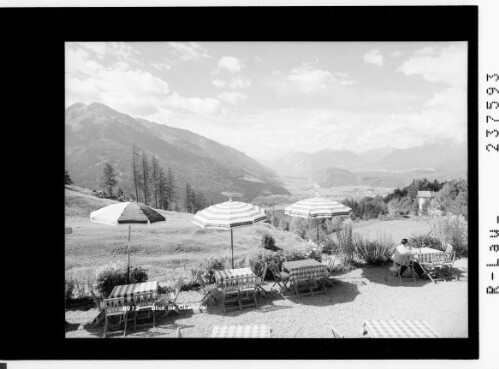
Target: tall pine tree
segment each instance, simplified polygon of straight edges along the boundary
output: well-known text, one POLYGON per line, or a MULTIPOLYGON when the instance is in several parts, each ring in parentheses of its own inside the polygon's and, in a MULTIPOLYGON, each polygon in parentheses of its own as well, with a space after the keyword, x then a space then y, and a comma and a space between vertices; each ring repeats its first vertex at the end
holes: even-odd
POLYGON ((132 176, 134 188, 135 189, 136 201, 139 202, 140 200, 139 196, 139 192, 142 188, 142 183, 141 162, 140 151, 138 147, 134 144, 132 146, 132 176))
POLYGON ((101 177, 101 181, 102 185, 109 196, 113 197, 113 191, 118 182, 116 178, 117 175, 113 167, 110 163, 106 162, 103 169, 103 177, 101 177))
POLYGON ((155 204, 155 207, 158 208, 159 185, 159 164, 157 159, 154 155, 152 158, 152 178, 151 176, 152 187, 155 204))
POLYGON ((142 150, 142 170, 143 188, 144 200, 144 204, 149 205, 150 195, 149 189, 150 185, 150 169, 146 154, 144 150, 142 150))

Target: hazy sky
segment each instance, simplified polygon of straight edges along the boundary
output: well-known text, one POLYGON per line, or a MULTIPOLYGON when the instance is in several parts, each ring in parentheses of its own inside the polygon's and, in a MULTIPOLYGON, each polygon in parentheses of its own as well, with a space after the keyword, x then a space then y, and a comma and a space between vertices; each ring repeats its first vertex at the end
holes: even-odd
POLYGON ((66 106, 79 102, 101 102, 121 112, 171 126, 184 128, 240 150, 255 158, 271 160, 290 151, 313 152, 324 149, 348 149, 358 153, 376 147, 390 146, 395 148, 412 147, 435 138, 454 138, 460 141, 466 140, 467 113, 467 44, 463 42, 342 42, 284 42, 94 43, 66 43, 66 106))

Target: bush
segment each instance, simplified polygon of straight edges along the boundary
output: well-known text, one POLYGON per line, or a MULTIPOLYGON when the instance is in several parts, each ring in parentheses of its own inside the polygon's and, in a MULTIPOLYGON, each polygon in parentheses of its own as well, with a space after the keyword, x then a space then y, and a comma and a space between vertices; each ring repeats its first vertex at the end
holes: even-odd
MULTIPOLYGON (((281 269, 281 265, 285 260, 284 254, 282 251, 274 252, 266 250, 260 250, 249 258, 249 263, 250 267, 254 274, 260 276, 263 272, 264 264, 268 264, 272 263, 277 264, 281 269)), ((268 269, 267 276, 272 275, 268 269)))
POLYGON ((297 217, 293 218, 292 219, 290 226, 290 230, 299 236, 300 238, 305 239, 308 231, 309 229, 309 222, 307 219, 303 218, 295 218, 297 217))
POLYGON ((401 198, 395 198, 390 201, 387 206, 388 214, 394 216, 400 216, 409 215, 410 213, 415 211, 416 202, 407 197, 401 198))
POLYGON ((445 246, 443 246, 441 241, 439 238, 428 235, 414 235, 408 239, 409 243, 409 245, 415 248, 428 247, 433 248, 439 250, 445 250, 445 246))
POLYGON ((304 253, 305 259, 313 259, 319 262, 321 262, 322 258, 323 248, 319 245, 314 244, 316 243, 309 242, 309 244, 305 250, 304 249, 304 253))
POLYGON ((215 270, 222 270, 226 269, 232 263, 228 257, 211 257, 205 262, 200 265, 199 270, 201 270, 203 278, 209 282, 207 283, 215 283, 215 270))
POLYGON ((355 251, 358 257, 362 260, 369 265, 379 265, 388 261, 393 253, 395 246, 394 242, 388 237, 379 237, 375 240, 369 240, 358 235, 353 235, 353 242, 355 251))
POLYGON ((280 219, 279 224, 279 228, 280 228, 285 231, 289 231, 290 227, 290 221, 286 218, 284 217, 280 219))
POLYGON ((338 242, 337 242, 332 239, 328 238, 324 240, 323 240, 321 244, 322 246, 322 252, 326 254, 332 255, 333 254, 338 253, 339 249, 339 245, 338 242))
MULTIPOLYGON (((96 281, 96 288, 97 290, 103 298, 107 298, 110 294, 115 286, 127 284, 127 266, 123 263, 111 263, 101 267, 97 270, 96 281)), ((140 267, 136 268, 130 267, 130 278, 129 283, 139 283, 147 281, 148 277, 146 271, 140 267)))
POLYGON ((74 286, 74 281, 71 279, 67 280, 66 278, 65 280, 65 298, 66 302, 67 302, 72 299, 74 286))
POLYGON ((342 223, 342 228, 339 232, 335 233, 338 240, 338 248, 340 253, 344 255, 347 260, 349 261, 353 260, 355 250, 353 242, 353 231, 352 226, 353 222, 351 220, 347 220, 342 223))
POLYGON ((460 256, 462 255, 466 256, 468 252, 468 223, 462 215, 458 216, 454 215, 446 215, 448 216, 435 217, 431 222, 433 233, 441 242, 443 248, 448 242, 452 245, 456 254, 460 256))
POLYGON ((261 246, 265 249, 271 250, 275 250, 275 239, 269 234, 264 234, 262 237, 261 242, 261 246))

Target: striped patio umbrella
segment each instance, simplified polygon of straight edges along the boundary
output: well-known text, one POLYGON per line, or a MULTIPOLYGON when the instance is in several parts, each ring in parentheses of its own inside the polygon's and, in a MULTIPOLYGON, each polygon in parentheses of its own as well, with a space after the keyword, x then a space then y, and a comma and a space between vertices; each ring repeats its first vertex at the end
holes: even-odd
POLYGON ((128 256, 127 269, 127 284, 129 280, 130 260, 130 242, 131 224, 149 224, 166 220, 163 216, 148 206, 141 203, 133 202, 122 202, 110 205, 90 213, 90 222, 111 225, 123 225, 128 224, 128 243, 127 252, 128 256))
MULTIPOLYGON (((315 196, 315 197, 299 201, 285 208, 285 214, 293 217, 312 218, 331 218, 335 216, 348 216, 352 209, 336 201, 315 196)), ((317 222, 317 242, 319 238, 319 222, 317 222)))
POLYGON ((250 204, 242 202, 234 201, 231 199, 228 201, 214 205, 197 212, 191 221, 193 223, 202 228, 212 229, 227 230, 231 230, 232 269, 234 267, 233 244, 233 228, 237 228, 246 226, 250 226, 267 218, 264 212, 260 207, 250 204))

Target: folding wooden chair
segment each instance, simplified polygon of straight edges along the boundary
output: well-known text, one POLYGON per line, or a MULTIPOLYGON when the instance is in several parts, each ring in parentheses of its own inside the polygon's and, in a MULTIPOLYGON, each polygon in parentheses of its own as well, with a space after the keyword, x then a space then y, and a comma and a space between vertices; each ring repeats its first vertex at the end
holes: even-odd
POLYGON ((336 327, 330 326, 331 331, 333 338, 345 338, 345 336, 339 333, 339 331, 334 328, 336 327))
POLYGON ((238 279, 230 279, 223 281, 222 286, 223 298, 223 302, 222 306, 224 315, 227 310, 233 310, 239 308, 239 310, 242 310, 242 305, 240 297, 240 292, 238 283, 238 279), (234 306, 233 302, 238 303, 234 306))
POLYGON ((176 301, 180 293, 183 283, 183 278, 180 278, 176 284, 175 287, 175 292, 171 294, 171 298, 167 300, 167 304, 168 304, 166 312, 166 316, 168 316, 169 312, 173 310, 175 312, 180 315, 180 310, 176 303, 176 301))
POLYGON ((332 274, 335 262, 332 256, 327 256, 329 257, 323 257, 321 261, 322 264, 325 265, 327 270, 328 274, 326 278, 324 278, 324 281, 332 287, 334 286, 330 279, 330 278, 332 274))
POLYGON ((257 291, 262 293, 265 296, 267 296, 266 292, 263 288, 262 285, 265 284, 265 278, 267 273, 268 267, 267 263, 266 265, 265 263, 264 266, 263 271, 261 276, 256 278, 256 289, 257 291))
POLYGON ((274 263, 269 264, 269 269, 270 269, 275 281, 273 285, 272 284, 272 289, 277 283, 281 288, 281 293, 283 289, 288 289, 287 284, 289 281, 289 273, 287 273, 283 271, 279 271, 278 265, 274 263))
POLYGON ((197 276, 197 280, 200 284, 204 295, 201 301, 201 305, 202 304, 210 297, 212 291, 216 289, 216 285, 215 283, 211 284, 207 284, 202 275, 201 271, 198 271, 197 276))
POLYGON ((244 283, 239 282, 238 286, 240 290, 241 307, 245 307, 252 306, 257 307, 256 294, 257 287, 256 282, 252 281, 254 282, 242 282, 244 283))
POLYGON ((150 319, 152 311, 153 319, 153 326, 155 329, 156 312, 156 308, 155 310, 157 300, 154 296, 154 292, 148 292, 144 293, 136 294, 133 297, 135 307, 134 316, 134 331, 137 326, 143 326, 151 324, 149 323, 145 323, 137 325, 137 316, 142 312, 147 312, 147 318, 150 319))
POLYGON ((435 284, 437 280, 441 280, 446 281, 441 276, 440 272, 444 261, 446 257, 446 253, 436 253, 431 256, 431 261, 427 262, 421 262, 419 263, 430 280, 435 284))
POLYGON ((122 319, 124 320, 124 336, 126 336, 126 332, 128 319, 127 320, 130 306, 126 304, 124 298, 121 297, 119 298, 103 299, 102 306, 104 310, 104 317, 105 321, 103 337, 106 339, 109 322, 109 318, 114 317, 119 317, 119 321, 118 326, 121 325, 122 319))
POLYGON ((456 257, 456 253, 455 251, 451 251, 449 252, 445 252, 445 257, 442 261, 441 264, 441 268, 449 271, 452 279, 456 276, 455 275, 453 269, 454 262, 456 257))

